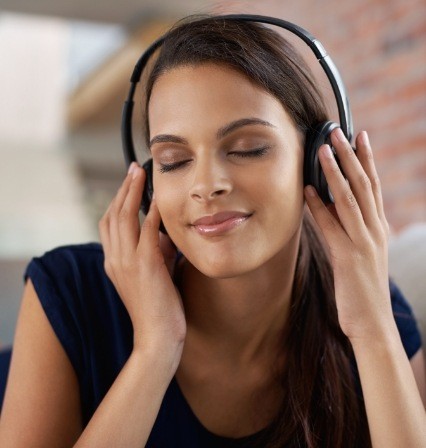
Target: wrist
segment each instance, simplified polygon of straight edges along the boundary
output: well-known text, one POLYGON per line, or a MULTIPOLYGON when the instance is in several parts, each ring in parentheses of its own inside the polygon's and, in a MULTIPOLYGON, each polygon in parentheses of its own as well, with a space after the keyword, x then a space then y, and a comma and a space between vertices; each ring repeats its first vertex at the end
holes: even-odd
POLYGON ((182 354, 184 343, 174 343, 170 344, 154 342, 150 342, 146 340, 134 340, 134 343, 132 352, 132 356, 144 363, 148 363, 162 371, 169 372, 173 376, 179 364, 182 354))
POLYGON ((394 320, 387 325, 381 328, 377 327, 373 330, 367 331, 363 334, 362 333, 355 336, 349 337, 350 342, 354 351, 363 350, 366 348, 370 349, 385 350, 391 349, 401 343, 400 335, 398 329, 394 320))

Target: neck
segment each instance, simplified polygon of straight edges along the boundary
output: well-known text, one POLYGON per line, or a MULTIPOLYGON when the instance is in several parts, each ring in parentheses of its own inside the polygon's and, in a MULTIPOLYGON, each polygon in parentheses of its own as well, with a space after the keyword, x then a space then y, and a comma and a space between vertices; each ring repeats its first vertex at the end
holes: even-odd
POLYGON ((183 262, 180 287, 185 310, 188 331, 209 354, 227 364, 245 366, 252 365, 266 359, 271 360, 282 353, 282 337, 286 324, 291 302, 292 290, 300 238, 301 226, 284 249, 266 263, 257 269, 235 278, 217 279, 207 277, 185 260, 183 262))

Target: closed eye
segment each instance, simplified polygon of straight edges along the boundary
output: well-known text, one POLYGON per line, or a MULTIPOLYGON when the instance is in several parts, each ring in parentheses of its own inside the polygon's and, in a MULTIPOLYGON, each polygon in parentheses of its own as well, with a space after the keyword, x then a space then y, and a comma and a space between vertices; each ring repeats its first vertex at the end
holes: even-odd
POLYGON ((160 166, 159 171, 162 173, 170 172, 179 168, 189 161, 190 160, 185 160, 170 164, 160 164, 160 166))
POLYGON ((245 158, 252 157, 260 157, 267 153, 267 152, 270 148, 270 146, 263 146, 265 147, 258 148, 248 151, 233 151, 228 153, 229 155, 233 155, 239 157, 245 158))
MULTIPOLYGON (((247 151, 231 151, 227 154, 237 157, 246 158, 253 158, 260 157, 266 154, 270 148, 270 145, 262 147, 247 151)), ((170 164, 165 164, 161 163, 159 170, 161 173, 165 173, 173 171, 178 169, 191 160, 183 160, 178 162, 170 164)))

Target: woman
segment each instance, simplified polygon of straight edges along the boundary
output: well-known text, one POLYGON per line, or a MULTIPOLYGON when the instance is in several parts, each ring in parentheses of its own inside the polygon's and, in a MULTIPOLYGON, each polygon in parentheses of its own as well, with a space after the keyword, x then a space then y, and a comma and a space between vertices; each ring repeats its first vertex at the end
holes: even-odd
POLYGON ((134 163, 99 225, 102 246, 91 244, 59 248, 31 262, 25 274, 27 280, 17 330, 9 383, 1 423, 1 446, 204 447, 210 446, 419 447, 426 443, 424 406, 416 382, 422 384, 424 372, 411 368, 409 358, 424 361, 414 320, 406 319, 406 327, 396 324, 394 313, 400 307, 410 319, 410 309, 394 285, 389 283, 387 265, 388 230, 380 188, 367 134, 361 131, 356 140, 356 156, 340 129, 333 130, 332 142, 349 183, 345 180, 326 144, 318 154, 336 205, 326 207, 312 189, 303 187, 304 142, 307 130, 328 118, 324 106, 306 65, 282 37, 260 25, 217 20, 213 18, 179 24, 168 36, 146 83, 146 139, 153 158, 155 198, 141 227, 138 215, 146 173, 134 163), (158 234, 161 220, 169 236, 158 234))

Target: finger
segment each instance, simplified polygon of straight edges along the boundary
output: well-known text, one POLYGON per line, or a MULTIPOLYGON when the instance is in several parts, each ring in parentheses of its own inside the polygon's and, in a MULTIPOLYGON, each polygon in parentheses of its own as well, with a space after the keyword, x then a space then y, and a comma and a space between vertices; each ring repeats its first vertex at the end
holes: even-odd
POLYGON ((99 222, 98 226, 100 238, 102 245, 104 257, 104 261, 103 265, 107 275, 114 284, 116 284, 116 279, 114 273, 114 267, 112 262, 114 255, 111 243, 110 226, 110 216, 108 211, 111 207, 111 203, 106 212, 99 222))
POLYGON ((104 256, 104 269, 110 277, 111 271, 108 260, 111 254, 111 249, 109 231, 109 221, 108 216, 106 213, 99 222, 98 227, 99 234, 103 250, 104 256))
POLYGON ((161 219, 159 211, 156 202, 155 197, 153 197, 150 206, 148 213, 145 218, 141 226, 141 230, 139 239, 138 248, 143 251, 147 251, 153 254, 155 249, 159 249, 159 230, 161 219))
POLYGON ((345 179, 334 157, 329 145, 322 145, 319 150, 319 158, 327 183, 335 201, 335 206, 342 226, 344 230, 348 235, 351 240, 355 242, 361 238, 367 238, 367 233, 363 217, 355 196, 345 179))
POLYGON ((108 207, 98 224, 98 228, 99 234, 103 248, 104 254, 105 256, 109 255, 111 251, 110 234, 110 213, 112 206, 112 201, 108 206, 108 207))
POLYGON ((356 143, 359 160, 370 180, 375 202, 377 213, 384 229, 389 235, 389 226, 385 216, 384 209, 383 199, 380 180, 375 166, 373 153, 370 144, 367 132, 363 131, 358 134, 356 139, 356 143))
POLYGON ((350 188, 354 195, 362 215, 365 225, 370 229, 377 229, 380 224, 378 217, 375 199, 373 193, 370 179, 357 157, 359 149, 357 145, 356 153, 339 127, 332 132, 331 137, 332 144, 335 149, 341 166, 345 176, 348 179, 350 188))
POLYGON ((118 223, 120 252, 123 259, 133 256, 137 248, 140 230, 139 213, 146 174, 144 170, 139 167, 135 167, 132 174, 132 179, 128 189, 128 191, 118 216, 118 223))
POLYGON ((321 199, 313 186, 310 185, 305 187, 304 191, 306 200, 312 215, 319 227, 323 235, 330 247, 334 245, 344 247, 348 237, 339 222, 327 208, 323 201, 321 199))
POLYGON ((108 212, 110 205, 109 206, 107 210, 101 218, 98 223, 98 231, 100 238, 104 251, 105 253, 105 250, 109 250, 109 217, 108 212))
POLYGON ((160 232, 159 237, 159 245, 165 261, 168 270, 171 277, 173 278, 177 252, 176 246, 173 243, 169 236, 164 234, 160 232))
POLYGON ((119 258, 120 248, 119 221, 119 214, 129 190, 130 185, 132 181, 133 171, 137 165, 136 163, 132 163, 129 169, 128 173, 111 204, 110 209, 108 215, 109 219, 110 241, 111 251, 114 257, 115 258, 119 258))
POLYGON ((111 209, 115 211, 119 211, 122 207, 122 205, 125 199, 133 178, 134 169, 138 168, 138 164, 136 162, 132 162, 130 166, 127 174, 118 190, 116 195, 113 200, 111 204, 111 209))
POLYGON ((340 221, 338 214, 336 210, 335 204, 331 203, 332 204, 327 204, 326 207, 327 209, 330 213, 336 220, 340 224, 341 224, 340 221))
POLYGON ((110 278, 112 274, 111 265, 110 263, 112 255, 112 249, 110 231, 110 217, 114 202, 113 199, 109 204, 107 209, 101 218, 98 223, 98 230, 103 250, 104 256, 104 266, 105 270, 110 278))
POLYGON ((103 234, 105 237, 105 228, 109 228, 109 221, 110 215, 114 201, 115 197, 114 197, 112 201, 109 204, 106 210, 98 223, 99 231, 102 226, 103 229, 103 234))

